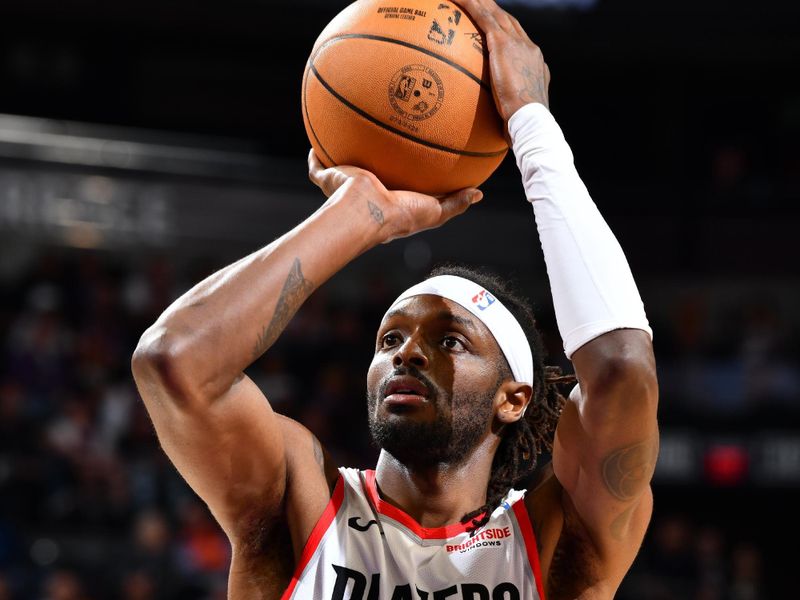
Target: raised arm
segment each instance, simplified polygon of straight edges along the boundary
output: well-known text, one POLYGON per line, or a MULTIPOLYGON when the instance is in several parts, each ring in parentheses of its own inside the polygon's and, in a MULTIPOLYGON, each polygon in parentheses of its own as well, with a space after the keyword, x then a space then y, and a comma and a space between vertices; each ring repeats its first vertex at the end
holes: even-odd
POLYGON ((573 361, 579 383, 571 395, 557 428, 553 457, 554 472, 565 493, 562 503, 566 524, 575 515, 598 564, 590 565, 584 588, 574 588, 564 597, 576 598, 591 588, 609 599, 635 557, 651 515, 652 501, 649 485, 659 448, 656 417, 657 388, 650 330, 636 286, 622 250, 588 194, 575 169, 572 153, 549 110, 548 90, 550 74, 541 53, 516 20, 490 0, 464 0, 460 2, 485 33, 496 102, 507 123, 528 199, 532 203, 550 280, 557 320, 567 355, 573 361))
POLYGON ((248 544, 251 535, 284 509, 288 470, 299 469, 305 477, 318 476, 322 469, 318 444, 305 429, 275 414, 258 388, 243 374, 243 370, 271 346, 312 291, 359 254, 380 243, 438 225, 463 211, 481 196, 478 191, 464 191, 442 200, 406 192, 389 192, 370 174, 353 168, 323 169, 312 153, 309 158, 311 179, 330 197, 325 204, 301 224, 266 247, 218 271, 176 300, 143 335, 132 360, 135 379, 164 450, 193 489, 204 499, 234 544, 248 544))

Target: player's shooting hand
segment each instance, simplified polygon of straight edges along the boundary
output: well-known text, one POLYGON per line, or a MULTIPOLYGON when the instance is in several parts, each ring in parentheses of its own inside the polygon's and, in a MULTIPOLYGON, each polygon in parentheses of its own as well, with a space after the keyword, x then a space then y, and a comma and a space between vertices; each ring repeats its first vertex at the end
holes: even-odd
POLYGON ((334 194, 359 199, 366 204, 373 220, 379 224, 383 243, 409 236, 424 230, 438 227, 454 217, 466 211, 469 206, 481 200, 483 195, 478 189, 467 189, 439 198, 411 191, 392 191, 387 189, 375 175, 366 170, 351 166, 340 166, 325 168, 313 150, 309 153, 309 176, 312 182, 320 188, 330 199, 334 194))
POLYGON ((534 102, 549 106, 548 90, 550 82, 550 73, 539 47, 532 42, 516 18, 498 6, 494 0, 457 0, 484 34, 484 45, 489 54, 489 62, 495 103, 503 119, 507 122, 518 109, 527 104, 534 102))

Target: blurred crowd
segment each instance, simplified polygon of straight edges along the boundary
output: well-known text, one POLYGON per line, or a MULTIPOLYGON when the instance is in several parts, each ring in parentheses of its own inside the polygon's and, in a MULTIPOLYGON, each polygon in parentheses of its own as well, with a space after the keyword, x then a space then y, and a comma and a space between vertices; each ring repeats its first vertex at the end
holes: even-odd
MULTIPOLYGON (((130 357, 140 334, 175 296, 204 275, 204 269, 182 268, 162 257, 131 265, 102 253, 55 251, 38 253, 32 263, 14 272, 6 272, 0 281, 0 547, 0 600, 167 600, 224 598, 230 547, 207 510, 177 474, 161 450, 129 374, 130 357)), ((368 441, 364 405, 364 374, 372 353, 374 330, 395 292, 377 275, 366 282, 357 302, 320 289, 292 322, 280 342, 248 372, 265 391, 276 409, 303 422, 321 439, 341 465, 370 466, 377 454, 368 441)), ((657 520, 640 558, 618 597, 642 600, 760 600, 766 597, 762 590, 762 555, 754 545, 728 545, 722 532, 714 529, 692 529, 682 517, 657 520)), ((762 336, 754 336, 739 360, 755 354, 762 336)), ((671 340, 685 340, 687 333, 675 330, 671 340)))
POLYGON ((764 577, 763 554, 754 543, 738 541, 731 543, 720 529, 710 526, 694 528, 686 516, 670 515, 654 521, 647 541, 617 595, 617 600, 763 600, 771 597, 767 593, 764 577))
POLYGON ((0 599, 72 600, 106 598, 132 599, 225 597, 225 573, 229 559, 229 546, 202 503, 193 496, 160 451, 147 416, 139 402, 129 373, 130 355, 138 334, 173 292, 166 263, 154 263, 142 280, 105 264, 99 256, 85 255, 74 261, 47 254, 21 279, 4 282, 0 323, 3 341, 0 377, 0 599))

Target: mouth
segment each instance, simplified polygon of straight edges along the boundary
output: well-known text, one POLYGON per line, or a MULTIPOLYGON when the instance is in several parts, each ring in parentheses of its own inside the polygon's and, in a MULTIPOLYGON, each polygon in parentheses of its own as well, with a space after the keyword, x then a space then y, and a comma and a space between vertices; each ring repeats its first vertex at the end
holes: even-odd
POLYGON ((394 376, 388 381, 383 394, 383 403, 388 406, 407 407, 422 406, 428 403, 431 393, 427 385, 415 377, 408 375, 394 376))

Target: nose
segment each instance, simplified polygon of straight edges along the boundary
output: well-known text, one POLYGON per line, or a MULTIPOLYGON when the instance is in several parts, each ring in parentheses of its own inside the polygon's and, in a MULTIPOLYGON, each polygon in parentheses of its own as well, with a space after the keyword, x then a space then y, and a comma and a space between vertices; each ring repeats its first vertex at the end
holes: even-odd
POLYGON ((419 369, 426 369, 428 365, 428 359, 421 346, 417 341, 415 336, 409 336, 398 348, 392 359, 393 365, 396 368, 404 365, 409 366, 413 366, 419 369))

